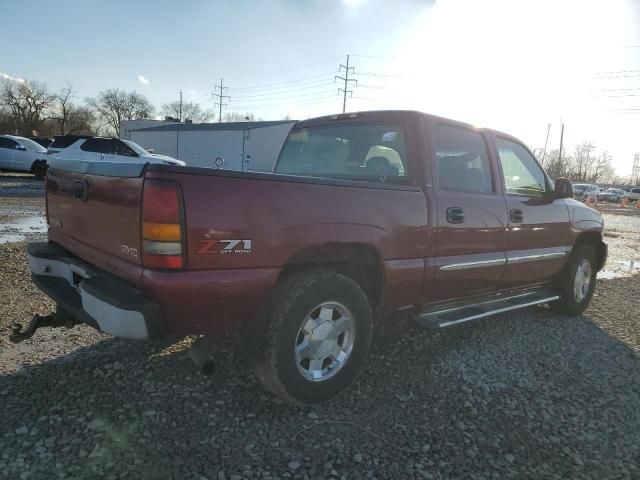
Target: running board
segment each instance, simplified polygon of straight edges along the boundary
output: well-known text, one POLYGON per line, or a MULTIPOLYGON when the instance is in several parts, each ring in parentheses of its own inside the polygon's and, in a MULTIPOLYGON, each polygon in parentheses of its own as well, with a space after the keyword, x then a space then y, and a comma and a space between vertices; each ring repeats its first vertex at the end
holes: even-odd
POLYGON ((533 291, 494 298, 483 302, 458 306, 450 306, 439 309, 426 311, 419 314, 416 320, 419 326, 428 329, 439 329, 501 313, 546 303, 557 300, 561 297, 547 290, 545 291, 533 291))

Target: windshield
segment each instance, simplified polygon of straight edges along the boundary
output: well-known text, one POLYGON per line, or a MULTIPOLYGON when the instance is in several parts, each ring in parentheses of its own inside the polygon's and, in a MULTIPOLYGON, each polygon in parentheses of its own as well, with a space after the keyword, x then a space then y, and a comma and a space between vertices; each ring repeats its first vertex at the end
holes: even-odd
POLYGON ((404 133, 401 126, 385 124, 353 124, 346 124, 322 126, 298 129, 291 132, 285 143, 275 168, 276 173, 332 178, 351 179, 371 179, 386 181, 407 176, 404 133))
POLYGON ((44 147, 30 139, 22 137, 17 137, 16 140, 26 148, 29 150, 43 153, 47 151, 44 147))
POLYGON ((140 146, 136 143, 129 140, 122 140, 125 144, 135 151, 138 155, 149 155, 150 153, 142 147, 140 146))
POLYGON ((573 191, 578 193, 583 192, 587 187, 588 189, 589 185, 583 184, 574 184, 573 187, 573 191))

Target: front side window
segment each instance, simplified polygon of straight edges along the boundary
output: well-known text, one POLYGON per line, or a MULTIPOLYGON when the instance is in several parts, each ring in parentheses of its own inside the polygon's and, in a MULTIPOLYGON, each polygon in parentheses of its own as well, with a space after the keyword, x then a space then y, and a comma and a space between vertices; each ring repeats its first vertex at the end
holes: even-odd
POLYGON ((543 170, 537 163, 533 156, 520 144, 504 139, 497 137, 496 144, 504 177, 505 190, 507 194, 538 196, 543 196, 547 189, 545 177, 543 170))
POLYGON ((39 144, 34 141, 30 139, 25 138, 21 138, 19 141, 23 146, 29 150, 35 151, 38 152, 46 152, 46 149, 39 144))
POLYGON ((388 124, 346 124, 311 127, 294 130, 290 133, 283 147, 275 168, 276 173, 327 178, 374 180, 381 181, 393 181, 407 176, 407 159, 404 132, 401 126, 388 124))
POLYGON ((488 194, 494 192, 491 172, 486 145, 481 134, 475 131, 465 128, 447 125, 435 125, 433 130, 435 150, 437 162, 439 185, 441 189, 475 193, 481 193, 488 194))
POLYGON ((120 141, 122 142, 118 142, 117 149, 118 156, 119 155, 132 157, 136 157, 138 156, 134 150, 128 145, 124 142, 120 141))

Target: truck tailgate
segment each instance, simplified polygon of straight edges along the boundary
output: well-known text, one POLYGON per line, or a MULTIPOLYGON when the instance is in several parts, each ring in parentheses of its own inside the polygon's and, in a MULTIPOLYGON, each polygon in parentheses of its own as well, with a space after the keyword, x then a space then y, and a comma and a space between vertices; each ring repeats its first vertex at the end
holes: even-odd
POLYGON ((108 169, 106 164, 82 162, 60 162, 53 164, 48 173, 46 188, 49 231, 49 238, 84 259, 99 267, 125 277, 131 281, 137 281, 142 271, 140 253, 141 234, 140 222, 144 164, 132 168, 125 165, 108 169))

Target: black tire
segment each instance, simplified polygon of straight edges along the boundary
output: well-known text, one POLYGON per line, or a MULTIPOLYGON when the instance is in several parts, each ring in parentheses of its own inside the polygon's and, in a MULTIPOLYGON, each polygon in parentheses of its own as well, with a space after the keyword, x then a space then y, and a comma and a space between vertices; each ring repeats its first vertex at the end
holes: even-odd
POLYGON ((351 384, 364 366, 371 342, 372 328, 372 317, 371 308, 366 295, 357 283, 345 276, 329 270, 318 269, 294 274, 280 282, 271 301, 267 319, 265 343, 260 352, 256 366, 256 376, 264 387, 287 402, 300 405, 324 402, 332 398, 351 384), (321 305, 328 302, 336 302, 346 307, 353 320, 353 341, 350 353, 340 368, 330 377, 320 381, 313 381, 306 378, 299 368, 295 354, 295 346, 300 334, 300 329, 310 315, 321 305))
POLYGON ((46 161, 41 160, 37 160, 34 164, 32 168, 32 172, 36 177, 38 179, 43 180, 46 176, 46 175, 48 168, 46 161))
POLYGON ((557 289, 561 296, 559 300, 549 304, 550 308, 555 312, 567 315, 576 316, 581 315, 589 305, 595 289, 597 269, 597 258, 596 253, 591 246, 585 244, 581 245, 577 245, 573 250, 567 262, 556 283, 557 289), (574 292, 574 288, 576 280, 576 273, 580 265, 585 261, 590 263, 590 279, 587 292, 583 299, 578 300, 574 292))

